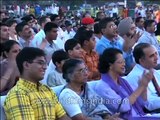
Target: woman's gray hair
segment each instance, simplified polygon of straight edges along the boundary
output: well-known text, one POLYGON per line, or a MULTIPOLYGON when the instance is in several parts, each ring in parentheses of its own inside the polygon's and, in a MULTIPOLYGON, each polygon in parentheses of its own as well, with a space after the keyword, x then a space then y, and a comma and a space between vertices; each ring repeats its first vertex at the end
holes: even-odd
POLYGON ((68 59, 70 60, 66 60, 62 68, 63 76, 63 78, 67 81, 65 82, 70 82, 70 76, 74 71, 77 66, 78 65, 82 63, 83 63, 83 61, 78 59, 68 59))

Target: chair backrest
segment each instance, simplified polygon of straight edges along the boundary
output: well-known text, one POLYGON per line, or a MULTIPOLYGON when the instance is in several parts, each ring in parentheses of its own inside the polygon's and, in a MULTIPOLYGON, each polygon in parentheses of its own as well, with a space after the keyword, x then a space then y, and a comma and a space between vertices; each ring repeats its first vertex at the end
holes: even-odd
POLYGON ((0 113, 1 117, 0 115, 0 120, 6 120, 6 117, 4 109, 3 105, 4 107, 4 102, 6 98, 6 96, 0 96, 0 102, 1 100, 0 105, 0 113))
POLYGON ((51 87, 51 88, 55 93, 59 99, 60 92, 61 93, 65 86, 66 85, 59 85, 61 86, 51 87))
POLYGON ((96 84, 100 81, 98 80, 94 81, 92 81, 88 82, 88 86, 93 90, 95 91, 95 88, 96 84))

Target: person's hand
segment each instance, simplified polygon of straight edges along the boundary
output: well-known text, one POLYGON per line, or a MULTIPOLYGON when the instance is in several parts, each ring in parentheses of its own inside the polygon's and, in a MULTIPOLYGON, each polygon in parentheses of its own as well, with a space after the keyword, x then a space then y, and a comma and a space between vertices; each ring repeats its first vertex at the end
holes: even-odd
POLYGON ((153 71, 152 70, 146 71, 146 69, 143 73, 141 80, 139 81, 139 85, 145 87, 147 87, 149 82, 153 79, 153 71))
POLYGON ((120 113, 116 113, 113 115, 109 116, 103 120, 124 120, 119 117, 120 113))
POLYGON ((133 36, 131 36, 124 35, 123 37, 124 41, 124 51, 127 51, 131 49, 135 44, 135 42, 136 44, 138 40, 141 36, 140 32, 135 33, 133 36))

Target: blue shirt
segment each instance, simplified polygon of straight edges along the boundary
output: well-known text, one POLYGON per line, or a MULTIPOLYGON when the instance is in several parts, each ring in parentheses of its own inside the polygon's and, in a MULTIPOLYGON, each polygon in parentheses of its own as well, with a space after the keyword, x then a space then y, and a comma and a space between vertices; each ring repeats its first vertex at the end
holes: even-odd
POLYGON ((100 40, 97 42, 96 46, 96 50, 99 55, 101 55, 106 48, 116 48, 122 50, 122 45, 119 41, 113 40, 115 41, 111 41, 104 36, 102 36, 100 40))

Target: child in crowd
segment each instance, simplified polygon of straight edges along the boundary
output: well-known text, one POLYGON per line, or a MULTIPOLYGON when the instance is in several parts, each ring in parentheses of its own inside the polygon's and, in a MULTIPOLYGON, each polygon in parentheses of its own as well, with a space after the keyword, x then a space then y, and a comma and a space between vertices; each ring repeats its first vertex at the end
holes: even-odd
POLYGON ((54 52, 52 56, 52 61, 55 66, 55 69, 48 74, 47 81, 47 85, 51 87, 57 86, 59 85, 66 84, 66 80, 64 78, 63 80, 62 73, 62 67, 65 61, 65 60, 69 59, 69 57, 67 53, 63 50, 58 50, 54 52))

